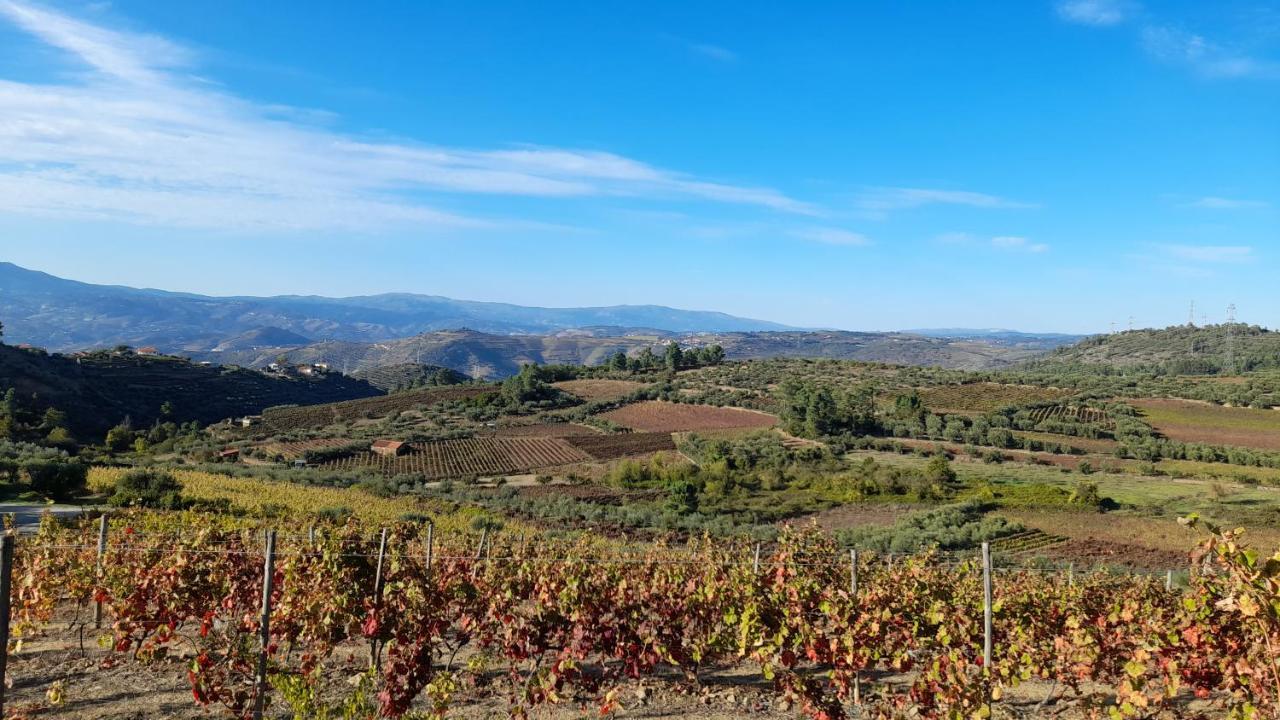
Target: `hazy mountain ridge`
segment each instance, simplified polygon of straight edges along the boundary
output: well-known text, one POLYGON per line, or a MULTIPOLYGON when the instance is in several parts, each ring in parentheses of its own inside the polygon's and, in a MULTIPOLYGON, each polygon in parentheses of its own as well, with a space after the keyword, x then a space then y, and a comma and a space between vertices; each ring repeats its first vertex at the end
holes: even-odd
POLYGON ((4 321, 7 343, 28 343, 57 351, 121 345, 153 346, 164 352, 222 364, 262 368, 284 355, 293 363, 324 363, 347 374, 395 365, 434 365, 479 378, 506 377, 528 363, 598 364, 618 351, 634 353, 676 340, 686 345, 721 344, 728 358, 818 357, 969 369, 997 369, 1034 357, 1075 338, 1067 335, 1022 333, 1004 330, 963 330, 896 332, 803 331, 715 312, 678 310, 659 306, 626 306, 591 308, 534 308, 400 293, 344 298, 310 296, 218 297, 82 283, 0 262, 0 321, 4 321))
POLYGON ((466 328, 497 334, 546 334, 579 327, 612 326, 678 332, 788 329, 784 325, 708 311, 683 310, 653 305, 571 308, 543 308, 401 293, 335 298, 314 296, 216 297, 168 291, 88 284, 0 262, 0 315, 10 342, 31 344, 57 351, 124 345, 153 345, 169 352, 204 352, 245 333, 268 328, 316 340, 373 341, 401 338, 435 330, 466 328))
POLYGON ((201 358, 262 368, 284 354, 290 363, 325 363, 339 372, 360 373, 389 365, 421 364, 442 366, 478 378, 495 378, 515 374, 523 363, 599 364, 618 351, 634 354, 646 347, 657 349, 676 338, 683 346, 721 345, 731 360, 795 357, 846 359, 910 365, 933 365, 961 369, 991 369, 1005 367, 1041 354, 1055 346, 1050 342, 1016 347, 983 341, 940 339, 902 333, 828 331, 824 332, 753 332, 685 334, 655 333, 606 336, 566 332, 551 336, 486 334, 467 329, 427 333, 408 338, 370 343, 324 342, 292 347, 260 348, 245 351, 196 354, 201 358))

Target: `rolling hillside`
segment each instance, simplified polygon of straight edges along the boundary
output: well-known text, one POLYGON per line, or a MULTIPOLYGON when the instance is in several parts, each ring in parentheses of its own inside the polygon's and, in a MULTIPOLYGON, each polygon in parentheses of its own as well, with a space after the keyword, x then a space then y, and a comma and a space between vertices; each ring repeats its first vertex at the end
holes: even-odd
POLYGON ((1231 325, 1175 326, 1162 329, 1143 329, 1089 337, 1077 343, 1062 347, 1043 357, 1028 363, 1027 367, 1038 368, 1073 366, 1124 369, 1156 369, 1173 374, 1217 374, 1280 367, 1280 334, 1261 327, 1236 323, 1231 325))
POLYGON ((248 351, 199 354, 200 358, 262 368, 283 354, 293 363, 325 362, 335 369, 352 374, 366 373, 380 367, 419 364, 442 366, 475 378, 502 378, 518 372, 521 365, 531 363, 599 364, 618 351, 634 354, 647 347, 657 350, 674 339, 686 347, 721 344, 730 360, 798 357, 848 359, 910 365, 932 365, 961 369, 989 369, 1006 367, 1054 348, 1061 341, 1028 339, 1018 342, 977 339, 932 338, 902 333, 798 332, 703 333, 679 335, 654 331, 635 330, 630 334, 609 336, 598 330, 594 332, 565 331, 554 335, 497 335, 468 330, 432 332, 404 339, 372 343, 326 342, 300 346, 256 348, 248 351))
POLYGON ((248 369, 199 365, 178 358, 96 353, 79 357, 60 356, 0 344, 0 394, 12 387, 21 403, 40 409, 55 407, 67 413, 72 432, 80 439, 98 439, 112 426, 127 418, 140 428, 160 419, 209 423, 236 416, 258 413, 266 407, 285 404, 310 404, 368 397, 381 393, 367 382, 334 374, 318 378, 280 378, 248 369), (172 411, 165 417, 160 408, 168 401, 172 411))

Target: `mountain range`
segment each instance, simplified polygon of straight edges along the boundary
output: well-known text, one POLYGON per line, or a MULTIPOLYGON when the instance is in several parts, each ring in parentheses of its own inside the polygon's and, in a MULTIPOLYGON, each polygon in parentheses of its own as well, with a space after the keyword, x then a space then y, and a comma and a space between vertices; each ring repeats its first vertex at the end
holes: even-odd
POLYGON ((315 296, 217 297, 186 293, 82 283, 0 261, 0 317, 10 342, 26 343, 60 351, 119 345, 153 345, 169 351, 206 352, 224 343, 242 347, 256 341, 254 333, 274 335, 261 341, 262 345, 278 345, 286 332, 292 341, 312 340, 373 341, 401 338, 435 330, 466 328, 493 334, 544 334, 573 328, 597 326, 648 328, 675 333, 793 329, 781 324, 715 312, 677 309, 654 305, 571 308, 544 308, 402 293, 336 298, 315 296))
POLYGON ((860 332, 794 329, 780 324, 719 313, 651 305, 580 308, 540 308, 400 293, 341 298, 311 296, 221 297, 78 282, 0 262, 0 315, 7 343, 32 345, 60 352, 128 345, 220 364, 262 368, 283 355, 291 363, 325 363, 348 374, 393 365, 418 364, 443 367, 478 378, 505 377, 527 363, 595 364, 619 351, 633 353, 677 340, 685 345, 721 344, 729 358, 820 357, 971 369, 1001 368, 1075 341, 1079 336, 959 329, 908 332, 860 332))

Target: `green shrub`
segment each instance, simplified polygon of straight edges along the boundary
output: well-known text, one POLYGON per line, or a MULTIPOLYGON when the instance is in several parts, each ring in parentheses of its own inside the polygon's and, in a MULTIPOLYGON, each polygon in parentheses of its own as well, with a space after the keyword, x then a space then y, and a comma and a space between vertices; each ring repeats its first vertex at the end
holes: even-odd
POLYGON ((315 512, 315 516, 318 521, 329 523, 338 524, 343 523, 355 515, 351 508, 343 506, 321 508, 315 512))
POLYGON ((132 470, 125 474, 117 481, 114 493, 107 501, 114 507, 142 507, 155 509, 174 510, 181 509, 184 504, 181 494, 182 486, 170 473, 149 469, 132 470))

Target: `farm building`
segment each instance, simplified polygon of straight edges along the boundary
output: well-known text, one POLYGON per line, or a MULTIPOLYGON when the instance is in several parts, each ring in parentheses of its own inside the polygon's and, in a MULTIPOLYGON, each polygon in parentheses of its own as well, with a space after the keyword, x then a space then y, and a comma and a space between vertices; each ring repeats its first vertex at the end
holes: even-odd
POLYGON ((408 449, 407 443, 401 441, 391 440, 375 440, 372 444, 370 449, 373 453, 385 456, 398 456, 404 454, 408 449))
POLYGON ((236 462, 239 460, 240 452, 239 448, 228 448, 219 452, 218 456, 219 460, 226 462, 236 462))
POLYGON ((138 348, 135 352, 135 354, 145 356, 153 356, 158 354, 159 352, 157 348, 153 346, 145 346, 138 348))

